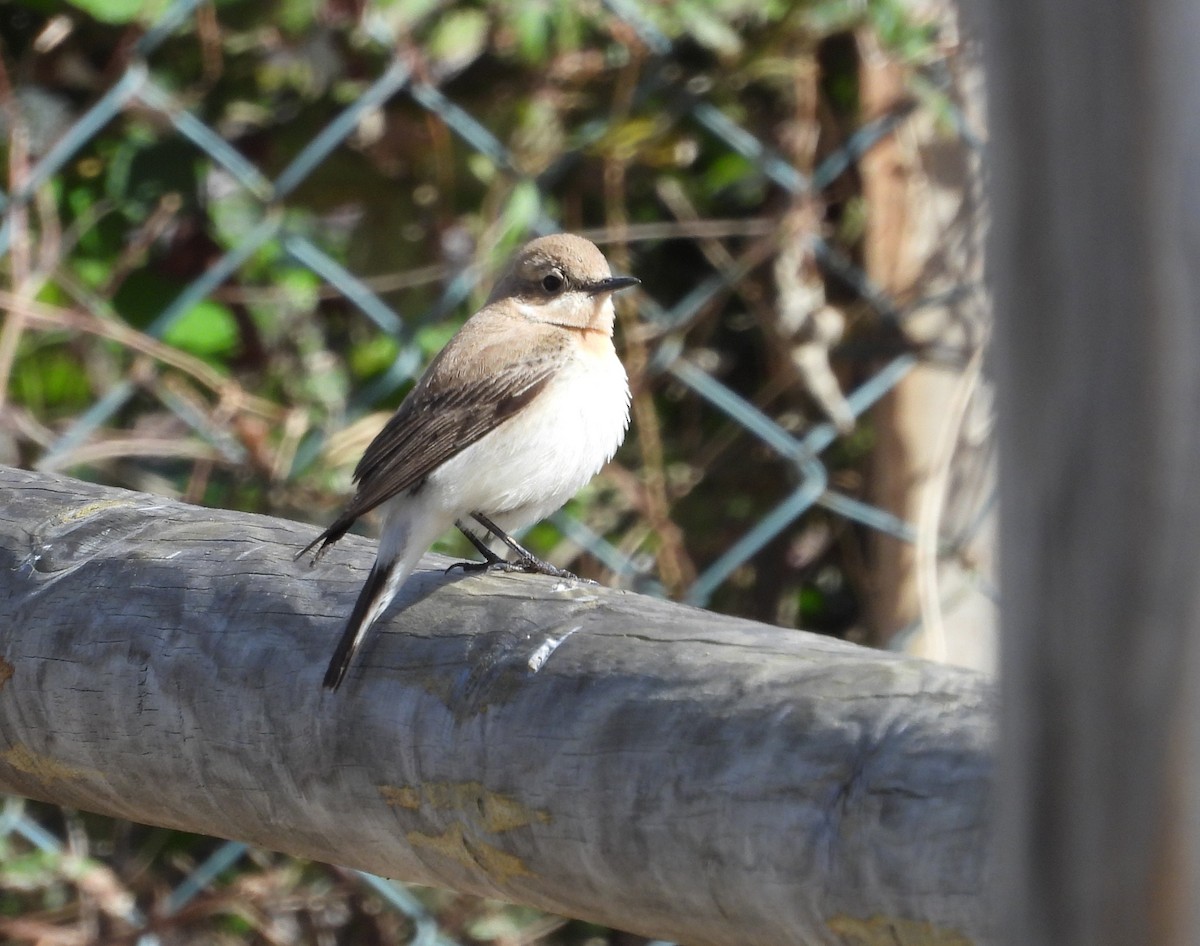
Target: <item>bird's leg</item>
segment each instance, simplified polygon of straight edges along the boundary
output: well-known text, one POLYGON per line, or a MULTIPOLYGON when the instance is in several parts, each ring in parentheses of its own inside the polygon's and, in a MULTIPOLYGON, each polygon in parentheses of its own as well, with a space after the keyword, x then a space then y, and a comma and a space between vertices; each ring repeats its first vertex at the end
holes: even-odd
POLYGON ((499 539, 510 549, 519 556, 519 562, 510 565, 510 569, 547 575, 555 577, 578 580, 578 576, 543 561, 502 530, 484 514, 476 512, 471 516, 499 539))
POLYGON ((514 567, 509 565, 504 559, 495 553, 469 529, 460 520, 455 522, 456 526, 484 558, 485 562, 455 562, 445 570, 447 574, 456 568, 466 572, 479 572, 489 570, 508 570, 514 567))
POLYGON ((543 573, 564 576, 571 575, 542 562, 505 534, 488 525, 483 526, 491 533, 496 533, 506 544, 511 543, 522 557, 520 562, 510 563, 490 549, 486 543, 460 521, 454 524, 479 552, 485 558, 484 562, 455 562, 446 569, 447 573, 455 569, 460 569, 465 572, 499 571, 510 572, 516 571, 525 572, 537 571, 543 568, 549 570, 543 573))

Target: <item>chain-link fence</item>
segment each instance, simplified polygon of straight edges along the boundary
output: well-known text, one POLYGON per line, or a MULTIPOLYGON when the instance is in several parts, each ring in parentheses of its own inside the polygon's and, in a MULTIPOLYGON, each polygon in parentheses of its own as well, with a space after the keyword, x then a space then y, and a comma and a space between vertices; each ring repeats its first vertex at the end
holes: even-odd
MULTIPOLYGON (((978 133, 964 91, 972 80, 946 10, 922 18, 891 2, 743 8, 608 0, 602 6, 532 5, 279 5, 277 23, 243 5, 180 0, 139 26, 139 12, 84 4, 56 17, 16 6, 8 13, 3 103, 10 175, 0 236, 10 278, 0 348, 6 460, 265 511, 333 510, 362 448, 435 351, 480 299, 504 255, 527 236, 571 228, 599 241, 618 270, 642 277, 640 295, 621 312, 621 340, 635 393, 631 441, 598 485, 530 537, 548 555, 616 584, 800 627, 863 635, 878 644, 910 641, 955 595, 990 594, 979 550, 990 510, 989 441, 978 368, 984 325, 978 280, 978 133), (932 419, 869 412, 933 365, 932 419), (877 603, 872 579, 884 560, 914 588, 919 607, 877 603), (943 582, 947 562, 960 568, 955 589, 943 582)), ((105 917, 150 944, 220 878, 224 884, 255 853, 232 841, 189 855, 151 908, 138 907, 118 874, 90 861, 73 876, 105 917)), ((406 919, 402 934, 420 943, 454 942, 444 909, 376 877, 356 880, 406 919)), ((41 853, 59 863, 79 848, 66 820, 65 842, 14 800, 0 818, 5 857, 41 853)), ((264 941, 306 941, 304 930, 257 926, 264 941)), ((531 943, 527 929, 493 938, 531 943)))

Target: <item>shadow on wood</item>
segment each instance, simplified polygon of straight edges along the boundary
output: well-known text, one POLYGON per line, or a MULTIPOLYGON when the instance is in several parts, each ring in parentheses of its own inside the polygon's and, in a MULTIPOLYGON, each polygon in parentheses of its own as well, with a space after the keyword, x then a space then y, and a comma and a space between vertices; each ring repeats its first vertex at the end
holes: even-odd
POLYGON ((405 588, 336 695, 320 687, 326 661, 374 554, 371 542, 349 537, 314 567, 291 558, 313 535, 313 526, 199 507, 54 476, 0 469, 0 790, 129 819, 220 836, 406 880, 509 900, 689 944, 965 943, 989 940, 987 865, 994 703, 991 684, 975 674, 635 595, 536 576, 445 576, 435 555, 405 588))

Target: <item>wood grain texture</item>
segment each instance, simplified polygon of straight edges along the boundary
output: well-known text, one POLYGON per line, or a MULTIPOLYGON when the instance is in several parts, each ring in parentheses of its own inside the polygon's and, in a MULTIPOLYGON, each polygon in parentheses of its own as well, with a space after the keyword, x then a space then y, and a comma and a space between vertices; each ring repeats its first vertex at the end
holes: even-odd
POLYGON ((962 943, 989 941, 986 853, 995 705, 990 684, 975 674, 617 591, 532 576, 445 576, 435 555, 406 588, 336 695, 321 690, 327 655, 373 558, 373 543, 350 536, 314 568, 291 558, 315 533, 313 526, 184 504, 53 476, 0 469, 0 789, 143 822, 217 835, 398 878, 519 902, 689 944, 962 943))
POLYGON ((1200 668, 1200 597, 1195 593, 1200 517, 1195 485, 1200 461, 1200 271, 1197 266, 1200 195, 1195 171, 1200 135, 1200 60, 1195 51, 1200 6, 1176 0, 1154 5, 993 1, 984 5, 989 90, 991 182, 995 215, 988 253, 996 300, 1003 620, 1004 737, 998 858, 1006 942, 1023 946, 1126 946, 1133 943, 1179 944, 1200 942, 1200 715, 1195 680, 1200 668))

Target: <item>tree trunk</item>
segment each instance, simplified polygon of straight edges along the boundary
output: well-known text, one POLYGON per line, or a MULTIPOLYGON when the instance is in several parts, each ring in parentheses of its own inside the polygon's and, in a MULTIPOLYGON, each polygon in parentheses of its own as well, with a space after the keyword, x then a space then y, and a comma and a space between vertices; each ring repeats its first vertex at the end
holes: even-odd
POLYGON ((530 576, 445 574, 437 556, 410 582, 336 695, 319 686, 331 648, 374 556, 372 542, 348 537, 315 568, 291 558, 314 534, 312 526, 208 508, 0 467, 0 789, 128 819, 221 836, 423 884, 500 898, 689 944, 984 942, 989 936, 986 859, 995 707, 991 686, 976 674, 604 588, 530 576))

